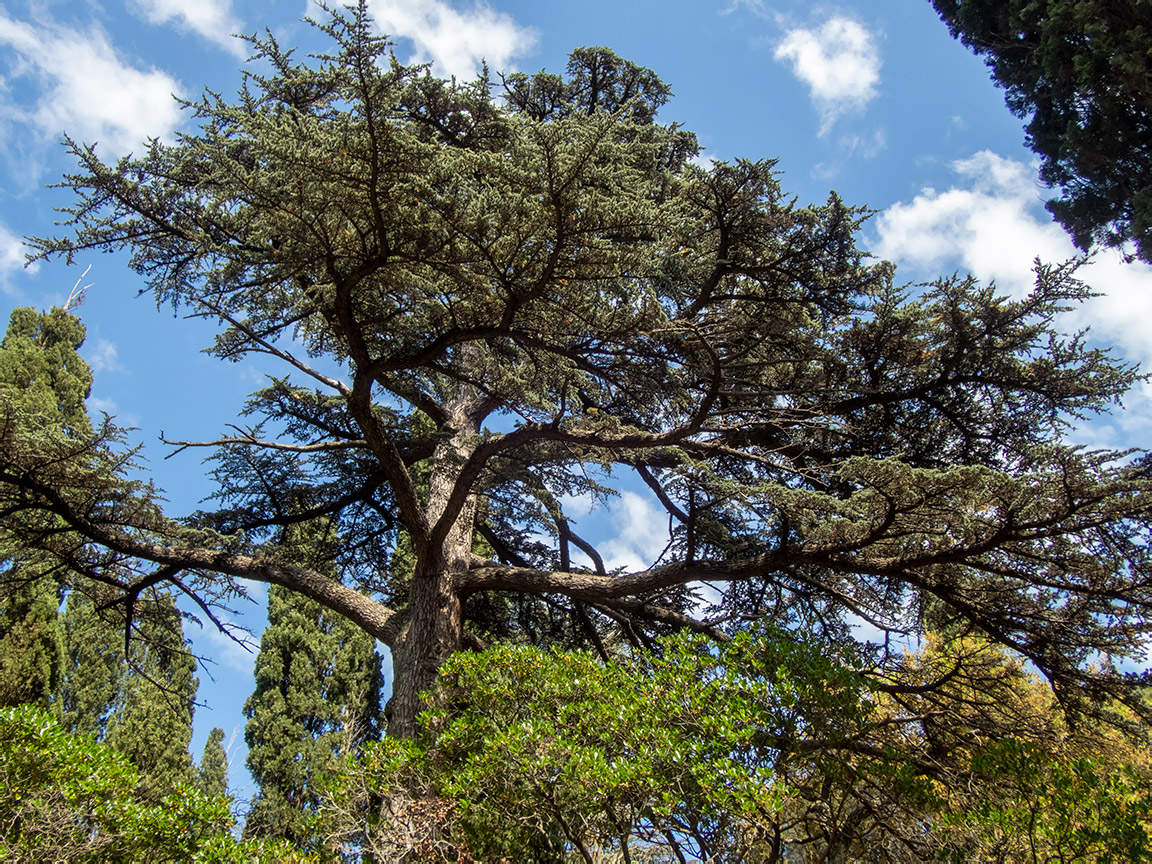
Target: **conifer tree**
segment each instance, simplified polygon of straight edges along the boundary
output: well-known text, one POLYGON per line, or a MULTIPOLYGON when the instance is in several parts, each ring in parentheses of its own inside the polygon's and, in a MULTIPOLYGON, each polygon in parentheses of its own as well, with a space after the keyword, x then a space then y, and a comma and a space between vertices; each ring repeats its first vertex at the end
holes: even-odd
MULTIPOLYGON (((940 601, 953 619, 1024 658, 1048 679, 1070 710, 1098 710, 1115 698, 1150 714, 1123 662, 1144 657, 1152 635, 1152 471, 1137 455, 1077 450, 1062 437, 1070 419, 1108 410, 1139 379, 1136 372, 1056 327, 1059 312, 1091 294, 1069 266, 1039 266, 1031 293, 1011 299, 968 278, 941 279, 913 297, 856 242, 867 213, 838 199, 803 207, 783 191, 771 159, 696 165, 693 135, 658 116, 671 91, 655 74, 600 48, 573 51, 566 74, 506 75, 497 98, 491 80, 448 82, 393 61, 363 2, 318 22, 334 47, 325 56, 295 56, 270 37, 250 41, 260 60, 233 101, 211 92, 190 106, 199 128, 109 166, 93 146, 69 143, 80 168, 64 182, 77 193, 65 235, 34 241, 41 258, 125 250, 157 298, 219 323, 212 352, 225 360, 273 356, 286 370, 240 409, 254 425, 178 446, 211 446, 220 457, 220 506, 192 523, 167 517, 154 490, 124 471, 123 436, 104 424, 82 451, 13 417, 0 444, 0 515, 0 529, 86 577, 85 554, 107 554, 120 567, 107 584, 125 597, 168 580, 212 607, 253 579, 297 593, 345 617, 392 649, 392 736, 415 738, 425 693, 454 653, 487 646, 473 613, 477 597, 528 598, 641 647, 669 628, 725 635, 756 616, 836 644, 853 641, 849 613, 900 639, 918 631, 915 606, 940 601), (626 476, 644 486, 667 514, 668 547, 660 561, 632 572, 610 572, 594 542, 579 535, 566 501, 605 495, 626 476), (335 578, 276 547, 284 530, 329 523, 341 538, 335 578), (409 536, 414 564, 396 603, 387 562, 401 530, 409 536), (701 582, 717 591, 713 609, 692 594, 701 582)), ((887 651, 865 672, 893 676, 904 659, 887 651)))
MULTIPOLYGON (((63 646, 58 619, 59 599, 56 586, 51 578, 37 577, 16 586, 7 586, 0 608, 0 706, 13 706, 29 702, 48 708, 52 703, 64 663, 63 646)), ((7 572, 6 581, 18 578, 7 572)))
POLYGON ((170 594, 157 592, 147 605, 141 602, 141 620, 129 643, 129 656, 114 708, 107 722, 104 740, 130 759, 141 774, 141 795, 148 800, 158 800, 180 785, 194 783, 196 776, 189 751, 195 695, 198 688, 194 659, 183 637, 180 615, 170 594))
POLYGON ((206 796, 221 797, 227 795, 227 774, 228 768, 227 755, 223 745, 224 730, 215 726, 211 731, 203 751, 198 769, 198 787, 206 796))
POLYGON ((1046 206, 1082 250, 1097 242, 1114 247, 1132 243, 1139 258, 1152 264, 1152 74, 1148 60, 1152 45, 1152 4, 1139 0, 931 0, 935 9, 957 39, 985 60, 997 85, 1004 89, 1008 109, 1026 121, 1026 143, 1040 159, 1040 179, 1060 192, 1046 206))
MULTIPOLYGON (((15 308, 0 347, 0 398, 9 403, 19 402, 32 424, 58 429, 69 435, 83 436, 92 432, 83 404, 91 389, 92 373, 78 352, 86 333, 80 320, 61 307, 42 314, 30 307, 15 308)), ((48 708, 57 692, 64 664, 64 646, 58 615, 63 575, 43 556, 0 542, 0 555, 7 555, 0 563, 0 705, 35 703, 48 708)))
MULTIPOLYGON (((53 709, 73 734, 92 734, 116 747, 134 762, 141 773, 141 794, 156 800, 192 778, 187 750, 196 685, 194 663, 185 646, 180 619, 170 596, 160 591, 143 592, 133 605, 134 619, 125 620, 126 605, 96 582, 85 582, 69 591, 64 572, 52 558, 9 541, 2 550, 10 555, 0 566, 0 704, 34 702, 53 709), (67 592, 64 611, 60 600, 67 592)), ((14 310, 0 349, 0 388, 7 411, 19 411, 24 424, 72 442, 83 442, 94 433, 84 405, 93 383, 90 367, 77 352, 86 337, 82 321, 66 307, 40 313, 29 307, 14 310)), ((89 562, 103 567, 111 573, 110 562, 89 562)))
POLYGON ((111 610, 99 608, 108 595, 94 591, 74 590, 69 593, 60 615, 66 659, 59 692, 61 715, 65 727, 74 734, 91 734, 99 740, 104 737, 108 720, 114 710, 122 689, 126 672, 123 634, 118 621, 113 619, 111 610))
MULTIPOLYGON (((245 705, 246 725, 245 738, 249 748, 247 764, 259 788, 245 823, 245 836, 302 841, 305 835, 304 819, 320 803, 319 779, 335 771, 340 756, 355 753, 363 743, 381 736, 381 667, 373 639, 346 619, 311 600, 275 585, 268 595, 268 625, 263 634, 255 666, 256 689, 245 705)), ((282 545, 286 558, 328 574, 333 574, 334 539, 319 531, 296 529, 287 531, 282 545)))

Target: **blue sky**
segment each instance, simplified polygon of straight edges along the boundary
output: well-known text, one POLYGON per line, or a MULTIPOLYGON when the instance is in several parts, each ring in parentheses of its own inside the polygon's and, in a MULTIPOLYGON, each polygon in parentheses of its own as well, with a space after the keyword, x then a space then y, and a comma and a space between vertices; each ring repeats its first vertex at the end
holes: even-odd
MULTIPOLYGON (((804 202, 824 200, 833 188, 850 204, 865 204, 879 211, 864 231, 864 247, 899 264, 898 279, 913 282, 964 270, 1015 294, 1028 289, 1033 259, 1064 260, 1075 250, 1042 208, 1046 197, 1018 120, 1010 115, 981 62, 951 38, 926 0, 862 0, 825 4, 779 0, 586 0, 580 4, 503 0, 481 5, 453 0, 370 0, 379 29, 394 36, 401 61, 429 61, 442 74, 470 77, 485 58, 492 70, 562 70, 568 50, 599 44, 658 72, 677 94, 660 116, 696 131, 706 159, 777 158, 784 188, 804 202)), ((215 438, 262 379, 262 370, 251 364, 224 365, 199 352, 211 342, 211 327, 156 308, 122 255, 87 255, 70 268, 55 260, 25 269, 21 236, 51 234, 56 209, 70 204, 69 190, 45 188, 72 168, 59 143, 62 133, 97 145, 106 160, 125 155, 149 136, 168 138, 189 125, 171 95, 194 98, 206 87, 227 95, 236 91, 246 46, 229 34, 270 29, 285 46, 323 47, 301 17, 323 14, 305 0, 105 0, 94 2, 0 0, 0 301, 5 321, 12 306, 62 304, 74 285, 89 286, 80 314, 89 328, 84 354, 97 374, 89 406, 136 428, 157 483, 166 490, 172 516, 188 513, 211 491, 196 451, 167 456, 158 438, 215 438)), ((1081 274, 1103 295, 1065 317, 1068 330, 1090 326, 1093 340, 1148 368, 1152 353, 1152 270, 1103 252, 1081 274)), ((251 689, 251 656, 212 632, 188 629, 199 651, 216 659, 213 682, 202 675, 194 754, 214 724, 234 733, 232 781, 243 798, 241 705, 251 689)), ((627 493, 609 511, 590 515, 609 535, 607 553, 616 563, 643 566, 664 547, 660 517, 643 495, 627 493)), ((1083 443, 1120 447, 1145 445, 1152 420, 1152 391, 1145 387, 1131 394, 1124 411, 1075 433, 1083 443)), ((263 613, 255 607, 245 619, 259 632, 263 613)))

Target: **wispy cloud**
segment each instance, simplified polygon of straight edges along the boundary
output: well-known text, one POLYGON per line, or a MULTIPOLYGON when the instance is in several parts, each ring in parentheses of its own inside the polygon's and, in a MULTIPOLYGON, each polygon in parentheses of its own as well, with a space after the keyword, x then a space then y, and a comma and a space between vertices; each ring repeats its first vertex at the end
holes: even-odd
POLYGON ((0 13, 0 46, 7 48, 10 75, 35 79, 39 85, 34 97, 22 105, 9 98, 0 107, 0 120, 35 130, 41 139, 57 139, 64 132, 87 143, 100 142, 106 153, 119 156, 139 147, 147 137, 169 137, 182 119, 172 95, 181 91, 179 83, 162 70, 136 68, 120 56, 103 30, 94 25, 82 31, 58 25, 23 22, 0 13))
POLYGON ((794 75, 807 85, 812 100, 821 116, 821 135, 826 134, 840 116, 849 111, 862 109, 877 95, 882 62, 875 37, 862 25, 849 17, 837 16, 831 18, 815 29, 800 27, 788 29, 775 51, 775 59, 789 64, 794 75))
MULTIPOLYGON (((0 285, 7 285, 8 277, 24 269, 26 248, 24 247, 22 238, 0 223, 0 285)), ((35 264, 28 268, 28 272, 34 272, 39 265, 35 264)))
POLYGON ((118 350, 116 344, 102 337, 89 346, 85 346, 84 354, 86 361, 93 371, 97 373, 106 372, 126 372, 125 367, 118 361, 118 350))
POLYGON ((231 35, 241 30, 241 23, 233 12, 231 0, 135 0, 131 5, 151 23, 160 25, 172 23, 179 28, 192 31, 237 57, 245 56, 245 47, 242 41, 231 35))
POLYGON ((231 634, 222 633, 212 622, 204 621, 203 630, 190 632, 194 650, 208 657, 212 657, 231 673, 239 673, 251 677, 260 643, 260 634, 250 635, 241 629, 235 620, 226 614, 219 613, 222 622, 231 629, 231 634))
POLYGON ((606 567, 610 570, 621 566, 630 571, 639 571, 651 566, 664 550, 669 541, 667 513, 659 508, 655 503, 633 492, 625 491, 609 507, 612 525, 617 529, 615 535, 600 545, 606 567))
POLYGON ((412 62, 432 62, 438 74, 470 80, 478 73, 484 60, 496 71, 511 69, 512 59, 530 52, 538 40, 534 30, 520 26, 512 17, 480 1, 462 11, 444 0, 370 0, 369 7, 373 17, 381 31, 393 37, 411 40, 415 51, 412 62))

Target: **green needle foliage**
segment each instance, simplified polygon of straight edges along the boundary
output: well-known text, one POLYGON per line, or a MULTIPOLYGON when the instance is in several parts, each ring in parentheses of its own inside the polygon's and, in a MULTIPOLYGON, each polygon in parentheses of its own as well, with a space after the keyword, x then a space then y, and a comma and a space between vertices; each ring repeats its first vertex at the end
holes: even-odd
POLYGON ((1115 247, 1133 241, 1139 258, 1152 263, 1152 78, 1147 61, 1152 44, 1152 9, 1143 0, 933 0, 933 5, 956 38, 985 59, 997 84, 1005 89, 1008 106, 1018 116, 1027 120, 1027 144, 1041 159, 1041 180, 1059 189, 1062 196, 1048 203, 1048 208, 1082 250, 1098 241, 1115 247))
POLYGON ((76 734, 90 734, 102 739, 106 732, 108 720, 114 709, 125 678, 124 641, 121 623, 107 610, 100 610, 95 599, 81 591, 74 591, 69 594, 61 615, 66 651, 66 663, 59 694, 63 723, 76 734))
MULTIPOLYGON (((311 835, 310 818, 317 806, 323 778, 335 771, 341 759, 357 752, 362 744, 378 738, 382 732, 381 699, 382 677, 380 660, 373 638, 324 606, 274 585, 268 595, 268 625, 263 634, 255 665, 255 691, 245 704, 248 767, 259 789, 245 820, 245 837, 281 838, 302 846, 311 835)), ((335 538, 289 530, 283 542, 285 557, 313 565, 320 572, 331 573, 335 538)))
MULTIPOLYGON (((50 709, 74 732, 94 735, 126 754, 141 772, 141 796, 154 802, 188 780, 192 704, 196 690, 195 667, 183 640, 180 618, 169 595, 146 589, 133 596, 133 621, 126 621, 122 597, 102 589, 101 580, 115 572, 115 560, 84 560, 88 573, 98 578, 73 584, 59 560, 15 541, 4 541, 0 547, 13 553, 0 567, 0 699, 6 705, 34 702, 50 709), (134 637, 126 644, 125 629, 134 637), (61 596, 68 596, 62 613, 61 596)), ((22 428, 80 454, 95 435, 84 404, 92 385, 92 372, 78 353, 86 333, 80 320, 67 309, 55 308, 44 314, 22 307, 14 311, 0 350, 0 387, 8 420, 19 415, 22 428)), ((56 518, 42 527, 49 532, 62 530, 56 518)))
MULTIPOLYGON (((582 642, 603 659, 653 646, 667 632, 690 629, 722 639, 761 617, 840 656, 853 656, 851 614, 897 639, 924 632, 926 619, 953 634, 979 634, 1033 664, 1071 714, 1149 713, 1139 694, 1148 676, 1123 674, 1122 663, 1142 659, 1152 633, 1151 480, 1144 454, 1080 450, 1063 439, 1068 423, 1110 409, 1140 376, 1056 325, 1061 312, 1091 294, 1071 265, 1038 265, 1034 290, 1015 300, 960 276, 910 290, 856 243, 867 212, 837 198, 805 207, 784 193, 771 160, 696 165, 694 136, 663 117, 671 91, 655 74, 598 47, 573 51, 565 74, 516 75, 459 83, 396 62, 362 4, 319 21, 331 52, 299 59, 271 38, 252 38, 252 70, 234 99, 210 92, 187 107, 195 129, 110 166, 92 146, 68 142, 80 167, 63 182, 75 192, 65 235, 36 241, 40 256, 72 258, 124 249, 157 298, 219 324, 212 352, 222 359, 274 358, 285 371, 237 410, 248 422, 207 443, 217 459, 219 506, 186 522, 166 517, 153 488, 128 474, 121 433, 105 423, 80 445, 36 426, 18 409, 6 412, 0 443, 0 524, 5 536, 127 599, 168 580, 212 609, 238 595, 242 578, 266 582, 344 617, 391 649, 394 671, 389 736, 415 739, 422 702, 445 664, 463 649, 483 650, 494 637, 511 642, 582 642), (644 486, 664 510, 669 542, 661 560, 638 572, 614 572, 572 518, 570 502, 605 501, 628 483, 644 486), (340 539, 322 567, 280 542, 291 528, 340 539), (402 536, 404 564, 390 567, 402 536)), ((872 675, 897 676, 906 660, 894 651, 857 659, 872 675)))
POLYGON ((112 714, 108 718, 103 740, 128 757, 140 772, 141 782, 139 793, 144 800, 157 801, 177 786, 194 785, 195 774, 189 752, 195 696, 199 684, 194 672, 196 662, 183 638, 180 616, 170 595, 159 595, 154 610, 143 620, 131 644, 130 669, 125 670, 112 714))
POLYGON ((79 318, 65 309, 55 308, 44 314, 30 307, 13 309, 6 334, 0 346, 0 383, 6 400, 19 400, 42 426, 60 429, 76 437, 92 434, 85 405, 93 380, 89 366, 77 352, 85 340, 85 329, 79 318))
POLYGON ((7 574, 5 592, 0 609, 0 705, 6 706, 33 703, 46 707, 50 706, 59 685, 64 662, 64 646, 58 618, 59 598, 56 585, 51 578, 29 578, 26 570, 22 575, 7 574), (29 579, 18 586, 10 584, 17 580, 29 579))
MULTIPOLYGON (((84 405, 93 381, 89 367, 77 352, 85 337, 84 327, 76 317, 60 307, 42 314, 29 307, 14 309, 0 348, 0 399, 10 405, 18 402, 27 413, 28 423, 82 437, 92 433, 84 405)), ((63 574, 53 573, 50 559, 0 540, 0 614, 0 706, 33 703, 48 707, 59 687, 64 663, 64 645, 58 617, 63 574)))
POLYGON ((223 746, 224 730, 215 726, 210 733, 202 754, 198 770, 197 786, 204 795, 217 798, 227 796, 227 772, 228 768, 227 755, 223 746))

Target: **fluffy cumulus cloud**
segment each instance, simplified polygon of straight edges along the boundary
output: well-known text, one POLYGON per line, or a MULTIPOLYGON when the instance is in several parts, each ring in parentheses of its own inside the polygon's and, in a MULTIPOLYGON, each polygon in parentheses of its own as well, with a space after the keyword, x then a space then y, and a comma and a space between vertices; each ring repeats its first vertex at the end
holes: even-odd
POLYGON ((513 58, 529 52, 538 39, 534 31, 520 26, 507 14, 495 10, 485 3, 478 2, 470 8, 462 10, 443 0, 370 0, 369 8, 380 30, 392 37, 411 40, 414 48, 413 62, 432 62, 437 74, 465 79, 472 79, 480 70, 482 61, 486 61, 493 70, 502 71, 511 68, 513 58))
POLYGON ((104 155, 121 155, 137 149, 147 137, 169 137, 180 121, 180 112, 172 96, 180 91, 179 83, 160 69, 139 70, 121 58, 102 30, 93 27, 80 31, 61 26, 36 24, 11 19, 0 12, 0 45, 5 51, 13 78, 30 78, 39 86, 33 98, 20 101, 9 98, 0 106, 0 117, 8 123, 35 129, 42 138, 55 139, 65 132, 80 141, 101 143, 104 155))
POLYGON ((668 528, 668 516, 656 503, 633 492, 625 491, 610 507, 611 523, 616 530, 614 536, 600 547, 608 570, 623 566, 627 571, 639 571, 651 566, 664 550, 669 541, 668 528))
MULTIPOLYGON (((924 189, 910 201, 893 205, 878 216, 876 254, 912 269, 917 276, 961 270, 983 281, 994 281, 1001 290, 1020 297, 1034 285, 1034 260, 1055 264, 1076 257, 1077 252, 1063 231, 1043 208, 1046 190, 1038 183, 1036 167, 985 151, 953 164, 958 183, 946 190, 924 189)), ((1152 369, 1152 329, 1146 324, 1152 317, 1152 267, 1138 262, 1126 263, 1114 250, 1101 250, 1076 275, 1101 294, 1068 313, 1062 326, 1069 331, 1088 327, 1093 342, 1114 346, 1120 355, 1152 369)), ((1125 411, 1077 431, 1076 437, 1084 443, 1113 446, 1146 438, 1152 427, 1152 388, 1145 383, 1125 399, 1125 411)))
POLYGON ((173 24, 178 27, 192 31, 239 57, 245 56, 244 43, 231 35, 241 30, 241 24, 232 9, 231 0, 134 0, 132 6, 152 24, 173 24))
POLYGON ((836 15, 815 29, 800 27, 788 29, 775 51, 775 59, 789 64, 794 75, 808 87, 812 99, 821 115, 821 136, 829 131, 837 118, 848 111, 861 109, 876 96, 880 77, 881 60, 875 37, 864 26, 850 18, 836 15))
MULTIPOLYGON (((1001 289, 1020 296, 1034 285, 1034 260, 1056 263, 1076 257, 1077 253, 1067 236, 1043 208, 1046 190, 1037 182, 1036 167, 985 151, 953 164, 958 183, 945 191, 925 188, 909 202, 896 203, 878 216, 876 254, 924 272, 962 269, 982 280, 995 281, 1001 289)), ((1117 252, 1103 249, 1076 275, 1102 294, 1070 314, 1071 326, 1091 326, 1095 340, 1113 342, 1130 356, 1146 363, 1152 360, 1152 331, 1146 323, 1152 315, 1152 268, 1142 263, 1126 264, 1117 252)))

